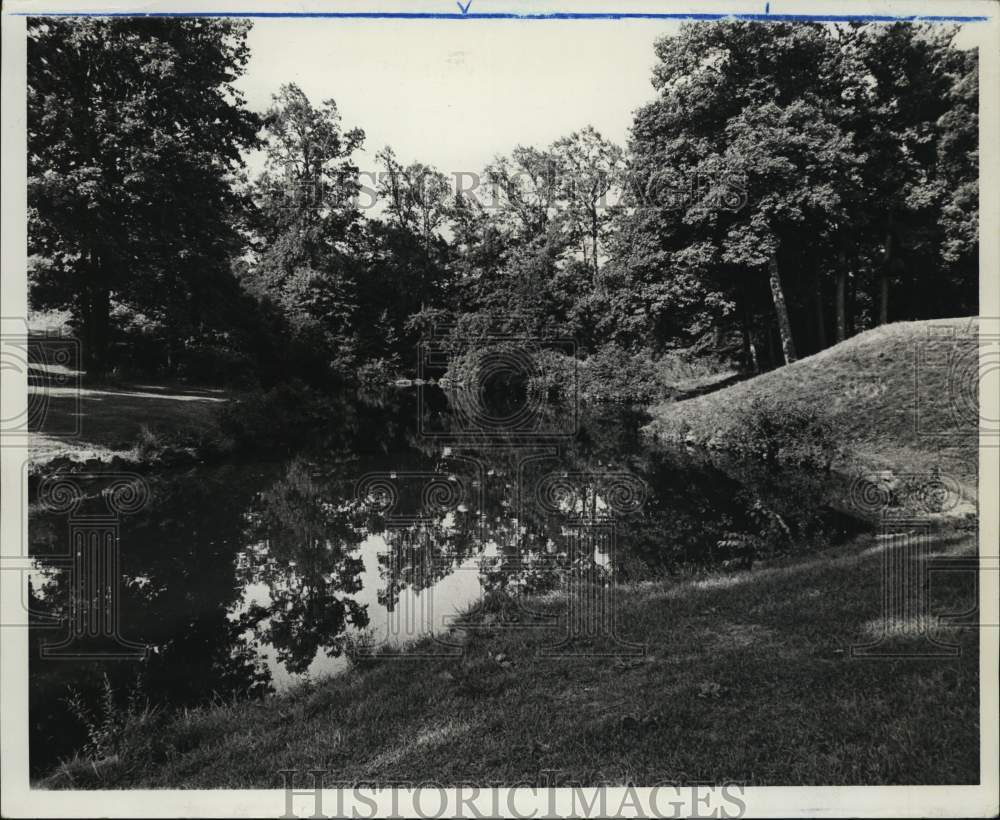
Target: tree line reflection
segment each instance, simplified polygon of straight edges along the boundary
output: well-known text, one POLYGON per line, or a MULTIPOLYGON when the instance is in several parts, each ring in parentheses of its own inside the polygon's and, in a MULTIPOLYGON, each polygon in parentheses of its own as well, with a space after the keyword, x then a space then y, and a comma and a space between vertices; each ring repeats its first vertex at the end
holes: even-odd
POLYGON ((105 673, 123 694, 140 674, 148 700, 177 708, 217 698, 260 697, 275 688, 265 650, 290 674, 304 674, 318 656, 340 657, 350 639, 399 606, 401 595, 425 593, 460 569, 474 571, 479 592, 502 589, 514 594, 555 590, 584 565, 596 577, 636 580, 736 558, 744 547, 727 535, 743 533, 760 538, 779 519, 791 540, 831 527, 830 511, 796 494, 792 507, 786 487, 743 476, 740 482, 683 455, 655 452, 637 438, 638 420, 621 409, 588 417, 576 439, 560 446, 494 442, 488 447, 452 449, 417 437, 399 405, 388 403, 352 417, 352 429, 282 463, 226 466, 151 478, 148 504, 121 521, 122 624, 127 638, 150 647, 144 661, 41 660, 40 646, 60 633, 45 620, 66 618, 70 580, 57 557, 68 552, 66 518, 33 506, 30 516, 31 551, 40 570, 32 582, 31 679, 32 765, 39 771, 78 747, 82 739, 63 703, 69 687, 95 700, 105 673), (613 539, 586 541, 579 532, 595 525, 613 526, 613 539), (377 596, 358 600, 377 573, 377 596))

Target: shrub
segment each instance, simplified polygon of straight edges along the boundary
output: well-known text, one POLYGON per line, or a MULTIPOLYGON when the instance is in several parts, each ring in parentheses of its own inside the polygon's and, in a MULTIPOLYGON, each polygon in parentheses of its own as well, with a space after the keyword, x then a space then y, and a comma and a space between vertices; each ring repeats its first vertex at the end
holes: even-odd
POLYGON ((541 391, 549 399, 572 399, 574 392, 583 402, 594 403, 613 401, 626 403, 645 404, 665 396, 671 391, 658 362, 645 352, 632 353, 616 345, 606 345, 584 360, 577 360, 552 350, 540 351, 535 357, 535 374, 532 381, 532 389, 541 391))
POLYGON ((582 369, 581 394, 585 400, 616 399, 631 403, 646 403, 664 395, 667 388, 653 359, 646 352, 632 353, 612 343, 601 348, 587 359, 582 369))
POLYGON ((614 344, 609 344, 600 348, 585 360, 579 361, 552 351, 545 351, 536 356, 536 384, 551 398, 568 397, 574 385, 580 400, 589 403, 616 402, 635 404, 647 404, 669 397, 678 383, 711 375, 717 372, 716 368, 678 352, 667 353, 657 359, 647 350, 633 352, 614 344))
MULTIPOLYGON (((618 402, 636 404, 647 404, 670 396, 676 383, 715 374, 716 369, 678 352, 668 353, 656 359, 648 350, 633 352, 615 344, 604 345, 585 359, 574 358, 561 350, 541 343, 533 348, 515 341, 499 340, 485 340, 452 351, 446 379, 471 387, 480 387, 496 361, 510 366, 510 387, 521 376, 526 377, 528 391, 552 402, 579 399, 585 403, 618 402)), ((498 378, 496 386, 503 387, 498 378)))
POLYGON ((578 394, 580 362, 555 350, 544 349, 537 352, 534 357, 534 369, 529 386, 530 391, 534 394, 543 396, 547 401, 571 400, 578 394))
POLYGON ((72 691, 66 702, 70 712, 81 724, 85 730, 87 738, 82 750, 84 758, 90 762, 108 761, 126 769, 141 765, 153 759, 161 757, 164 751, 158 739, 164 716, 156 706, 151 707, 141 692, 141 680, 136 682, 123 703, 117 698, 109 679, 105 674, 97 707, 92 709, 78 692, 72 691))
POLYGON ((666 352, 654 360, 658 379, 665 385, 670 386, 696 379, 703 379, 736 369, 727 362, 686 349, 666 352))
POLYGON ((744 455, 761 460, 768 464, 789 463, 801 466, 828 469, 838 451, 838 447, 833 424, 827 412, 818 407, 802 405, 773 396, 757 396, 737 411, 735 422, 716 444, 744 455))

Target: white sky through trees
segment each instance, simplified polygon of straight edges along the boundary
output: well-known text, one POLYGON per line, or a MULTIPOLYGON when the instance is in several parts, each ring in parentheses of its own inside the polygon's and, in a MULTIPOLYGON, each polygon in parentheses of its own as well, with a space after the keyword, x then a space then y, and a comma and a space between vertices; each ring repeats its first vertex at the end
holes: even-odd
MULTIPOLYGON (((256 18, 248 38, 251 55, 246 74, 238 83, 253 111, 264 112, 282 83, 296 82, 315 105, 330 97, 336 99, 345 128, 360 127, 366 131, 364 150, 355 156, 361 171, 376 170, 375 152, 390 144, 402 163, 425 162, 450 175, 460 171, 479 172, 496 154, 507 154, 517 144, 542 147, 589 124, 624 148, 634 109, 655 97, 650 80, 656 58, 652 46, 657 37, 678 32, 680 21, 581 21, 427 20, 397 21, 289 18, 256 18)), ((963 27, 956 42, 961 46, 971 45, 977 38, 972 26, 963 27)), ((253 172, 261 167, 262 155, 249 157, 253 172)))
POLYGON ((303 19, 256 19, 248 40, 252 55, 246 74, 239 83, 252 110, 264 112, 281 83, 296 82, 315 104, 329 97, 336 99, 345 127, 361 127, 366 131, 365 151, 356 157, 362 171, 375 168, 375 153, 389 143, 403 163, 420 160, 450 174, 459 171, 479 172, 497 153, 508 153, 517 143, 541 147, 590 123, 610 140, 624 145, 634 109, 655 96, 650 80, 655 58, 653 43, 658 36, 677 31, 679 24, 672 21, 623 21, 616 25, 579 21, 413 21, 389 26, 383 21, 303 19))

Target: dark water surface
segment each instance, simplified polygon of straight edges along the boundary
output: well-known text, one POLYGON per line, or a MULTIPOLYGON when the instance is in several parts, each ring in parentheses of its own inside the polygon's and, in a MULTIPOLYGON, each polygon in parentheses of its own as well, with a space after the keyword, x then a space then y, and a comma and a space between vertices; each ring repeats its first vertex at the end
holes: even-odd
POLYGON ((429 633, 446 633, 460 613, 493 589, 530 593, 558 588, 572 572, 625 581, 699 570, 746 566, 748 558, 843 539, 863 526, 835 510, 837 494, 827 477, 718 468, 685 453, 658 450, 638 436, 644 415, 620 406, 585 412, 549 408, 542 423, 496 416, 469 425, 460 406, 435 391, 405 391, 338 409, 334 422, 305 450, 281 459, 162 471, 136 482, 109 474, 75 479, 85 498, 69 510, 56 485, 36 482, 29 516, 32 551, 38 569, 32 580, 31 757, 36 775, 79 748, 87 735, 64 701, 74 688, 98 715, 105 674, 121 700, 138 684, 142 700, 168 708, 265 694, 347 668, 352 648, 402 644, 429 633), (114 579, 100 590, 73 576, 71 544, 101 551, 91 532, 106 532, 109 509, 118 528, 118 563, 99 564, 98 576, 114 579), (120 638, 106 638, 111 621, 98 623, 78 612, 82 599, 114 598, 120 638))

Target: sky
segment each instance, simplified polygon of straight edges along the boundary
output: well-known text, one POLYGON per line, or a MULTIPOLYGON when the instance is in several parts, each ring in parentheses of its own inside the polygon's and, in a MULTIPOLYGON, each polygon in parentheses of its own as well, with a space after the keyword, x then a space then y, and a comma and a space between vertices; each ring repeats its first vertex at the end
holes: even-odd
MULTIPOLYGON (((252 53, 246 72, 238 83, 253 111, 264 112, 281 84, 295 81, 315 104, 332 97, 338 104, 345 128, 360 127, 366 132, 365 149, 354 157, 362 172, 376 170, 375 153, 390 144, 404 165, 419 160, 448 174, 479 171, 498 154, 507 154, 518 144, 542 147, 589 124, 609 139, 624 146, 635 109, 655 97, 650 81, 655 56, 652 45, 658 37, 678 32, 678 21, 448 21, 415 20, 404 23, 374 20, 257 18, 247 40, 252 53)), ((959 34, 960 45, 968 47, 975 39, 972 25, 959 34)), ((259 152, 248 158, 251 170, 260 170, 264 159, 259 152)))
POLYGON ((402 162, 422 161, 450 174, 460 171, 479 172, 497 153, 507 154, 517 143, 542 147, 589 124, 616 143, 625 144, 634 109, 655 97, 650 81, 655 38, 678 30, 674 21, 627 21, 613 25, 597 22, 547 22, 527 25, 518 21, 414 21, 392 25, 382 21, 299 19, 256 19, 248 39, 252 57, 239 84, 253 110, 263 112, 282 83, 295 81, 315 104, 332 97, 337 102, 345 127, 360 127, 366 132, 365 151, 355 158, 362 170, 375 169, 374 154, 389 144, 402 162))

